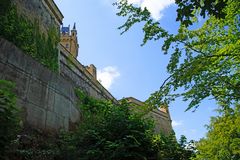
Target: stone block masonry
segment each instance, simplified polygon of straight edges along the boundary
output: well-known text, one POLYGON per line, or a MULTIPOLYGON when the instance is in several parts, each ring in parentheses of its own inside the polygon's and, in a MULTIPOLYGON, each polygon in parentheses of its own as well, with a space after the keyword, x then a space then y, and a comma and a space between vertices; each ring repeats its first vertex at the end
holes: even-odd
MULTIPOLYGON (((61 129, 68 130, 75 126, 73 125, 80 121, 80 110, 76 107, 77 99, 75 93, 75 88, 80 88, 86 92, 90 96, 100 99, 112 100, 115 104, 119 102, 86 70, 87 69, 83 66, 75 59, 69 58, 69 53, 64 51, 61 47, 60 64, 60 73, 55 73, 46 68, 29 56, 25 54, 14 45, 4 39, 0 38, 0 79, 9 80, 16 83, 17 106, 21 108, 24 112, 22 117, 25 123, 33 127, 42 131, 56 133, 61 129)), ((172 129, 170 115, 166 112, 159 111, 157 112, 151 113, 153 119, 156 121, 157 131, 162 130, 168 134, 172 129)), ((132 97, 133 102, 141 102, 133 98, 132 97)))
MULTIPOLYGON (((86 92, 90 96, 99 99, 109 100, 118 105, 118 101, 112 96, 110 92, 103 87, 96 79, 96 69, 93 65, 89 68, 84 66, 65 47, 59 44, 59 53, 58 57, 59 67, 59 73, 55 73, 46 68, 29 56, 25 54, 13 44, 0 37, 0 79, 10 80, 16 84, 17 106, 23 109, 22 117, 25 123, 36 129, 43 131, 56 133, 61 129, 68 130, 75 127, 73 126, 80 121, 80 110, 76 107, 77 100, 74 89, 79 88, 86 92)), ((52 26, 59 30, 62 23, 63 16, 57 7, 53 0, 11 0, 11 2, 15 3, 19 14, 25 16, 31 21, 38 21, 42 32, 47 32, 52 26)), ((164 126, 161 129, 168 132, 172 129, 170 115, 166 113, 157 113, 152 116, 159 126, 156 130, 160 130, 160 126, 164 126)))
POLYGON ((21 107, 24 112, 23 116, 24 122, 28 124, 37 129, 48 132, 56 132, 61 129, 69 130, 69 124, 77 123, 80 119, 80 111, 76 107, 75 87, 73 85, 58 74, 51 71, 43 66, 27 55, 26 55, 11 43, 4 39, 0 38, 0 79, 10 80, 16 83, 17 106, 21 107))
POLYGON ((46 29, 53 26, 59 29, 61 28, 59 28, 62 23, 63 16, 62 14, 56 5, 53 0, 9 0, 12 2, 17 6, 17 9, 20 14, 26 17, 33 22, 37 20, 39 22, 41 30, 45 32, 46 32, 46 29))
POLYGON ((64 78, 70 82, 75 86, 82 89, 83 90, 90 96, 95 98, 98 99, 110 100, 116 104, 118 104, 118 102, 111 94, 111 93, 102 86, 96 78, 96 77, 89 72, 86 67, 83 66, 76 58, 72 57, 70 53, 61 45, 60 46, 60 73, 64 78))

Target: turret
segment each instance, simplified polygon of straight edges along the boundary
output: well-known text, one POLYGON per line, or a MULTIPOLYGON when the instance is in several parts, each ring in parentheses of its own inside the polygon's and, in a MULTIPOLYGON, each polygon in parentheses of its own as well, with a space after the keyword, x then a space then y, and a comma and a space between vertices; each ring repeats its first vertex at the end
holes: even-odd
POLYGON ((92 64, 89 65, 91 66, 86 66, 87 71, 92 75, 94 79, 97 79, 97 71, 96 67, 92 64))
POLYGON ((61 30, 61 36, 60 40, 61 39, 60 43, 68 50, 73 57, 77 58, 78 54, 79 45, 78 44, 77 35, 76 24, 74 23, 73 29, 72 29, 70 33, 70 25, 67 27, 62 27, 61 30))

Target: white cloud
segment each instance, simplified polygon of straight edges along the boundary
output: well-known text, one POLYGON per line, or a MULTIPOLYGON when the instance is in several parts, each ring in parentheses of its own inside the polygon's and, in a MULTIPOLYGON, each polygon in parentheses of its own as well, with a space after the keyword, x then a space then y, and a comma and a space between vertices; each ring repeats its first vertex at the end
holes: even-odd
POLYGON ((136 4, 139 5, 144 1, 142 0, 128 0, 128 3, 132 4, 136 4))
POLYGON ((108 66, 104 68, 97 71, 97 76, 99 81, 106 89, 110 89, 116 78, 120 76, 120 74, 116 67, 110 66, 108 66))
POLYGON ((163 15, 162 12, 163 10, 173 4, 174 4, 174 0, 128 0, 128 3, 136 4, 137 5, 142 7, 140 8, 144 8, 146 7, 150 12, 152 17, 156 20, 160 20, 163 15))
POLYGON ((183 125, 182 121, 177 121, 173 120, 172 123, 172 127, 175 127, 183 125))

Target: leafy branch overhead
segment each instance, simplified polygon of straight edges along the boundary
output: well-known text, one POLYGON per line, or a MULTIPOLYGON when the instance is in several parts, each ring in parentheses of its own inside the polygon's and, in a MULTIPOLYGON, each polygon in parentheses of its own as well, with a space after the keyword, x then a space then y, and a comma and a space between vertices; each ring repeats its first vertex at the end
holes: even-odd
POLYGON ((160 106, 163 104, 168 104, 178 97, 182 97, 184 101, 190 101, 189 105, 186 110, 197 108, 201 101, 207 98, 213 98, 222 106, 230 106, 235 103, 238 103, 240 99, 240 83, 239 79, 240 67, 240 58, 239 54, 240 48, 240 1, 234 0, 220 0, 202 1, 192 0, 176 1, 177 7, 177 19, 180 23, 177 34, 171 34, 161 26, 160 21, 153 20, 150 13, 146 8, 142 9, 132 4, 129 4, 126 0, 122 0, 116 4, 119 10, 117 14, 119 16, 127 17, 126 22, 118 28, 124 32, 128 31, 133 25, 140 22, 144 23, 143 28, 144 36, 142 46, 151 40, 157 40, 164 39, 162 50, 164 54, 172 54, 167 67, 169 77, 164 81, 159 90, 152 94, 148 101, 148 103, 154 106, 160 106), (197 24, 200 15, 205 19, 200 28, 190 30, 189 25, 197 24))
POLYGON ((194 13, 197 9, 199 11, 199 15, 205 18, 207 14, 208 15, 214 16, 217 18, 225 18, 226 14, 224 11, 224 10, 227 5, 227 0, 186 0, 177 0, 174 2, 178 5, 177 14, 177 19, 175 20, 179 21, 186 26, 191 25, 193 24, 192 19, 195 16, 194 13))

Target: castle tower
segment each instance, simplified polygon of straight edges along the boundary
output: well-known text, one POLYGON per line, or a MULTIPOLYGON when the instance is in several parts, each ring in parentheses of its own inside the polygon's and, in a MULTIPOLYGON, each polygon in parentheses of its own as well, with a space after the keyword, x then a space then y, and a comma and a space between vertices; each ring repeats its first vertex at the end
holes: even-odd
POLYGON ((67 27, 62 27, 61 30, 61 36, 60 41, 61 45, 62 45, 71 53, 73 57, 77 58, 78 54, 79 45, 78 44, 77 35, 76 24, 74 23, 73 29, 72 29, 70 33, 70 25, 67 27))

